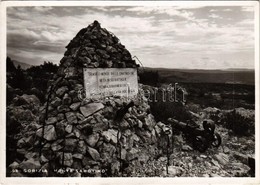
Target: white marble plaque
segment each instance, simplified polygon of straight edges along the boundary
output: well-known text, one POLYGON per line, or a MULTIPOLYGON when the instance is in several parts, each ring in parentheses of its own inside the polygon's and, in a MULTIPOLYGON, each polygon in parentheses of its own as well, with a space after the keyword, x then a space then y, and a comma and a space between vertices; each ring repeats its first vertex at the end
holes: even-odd
POLYGON ((86 98, 99 98, 116 95, 117 96, 132 97, 138 94, 137 68, 84 68, 84 86, 86 94, 86 98))

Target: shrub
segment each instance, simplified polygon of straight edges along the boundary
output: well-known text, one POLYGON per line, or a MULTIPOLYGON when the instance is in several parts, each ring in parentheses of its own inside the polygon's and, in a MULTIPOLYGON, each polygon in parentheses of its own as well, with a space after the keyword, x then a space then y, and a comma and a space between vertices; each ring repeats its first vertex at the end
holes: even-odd
POLYGON ((254 118, 253 114, 248 112, 250 110, 243 109, 245 108, 241 108, 239 109, 235 109, 232 111, 226 114, 226 116, 224 117, 222 122, 225 127, 231 130, 237 135, 242 136, 246 135, 250 135, 254 134, 255 128, 254 118), (251 115, 248 115, 249 114, 251 115))

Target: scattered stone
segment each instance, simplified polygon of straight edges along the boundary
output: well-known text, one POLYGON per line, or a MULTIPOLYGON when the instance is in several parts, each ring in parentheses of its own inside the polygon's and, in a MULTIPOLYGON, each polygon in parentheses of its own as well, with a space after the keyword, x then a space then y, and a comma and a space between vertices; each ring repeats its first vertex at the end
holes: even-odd
POLYGON ((9 165, 9 168, 14 169, 18 169, 19 163, 15 161, 9 165))
POLYGON ((82 141, 82 140, 78 142, 78 145, 76 149, 78 150, 76 151, 84 155, 85 154, 86 154, 87 147, 84 141, 82 141))
POLYGON ((215 158, 220 164, 225 165, 229 162, 229 158, 228 155, 227 155, 223 153, 218 153, 220 154, 215 154, 214 156, 215 158))
POLYGON ((64 150, 67 152, 73 152, 77 146, 77 139, 70 138, 66 138, 65 141, 64 150))
POLYGON ((126 158, 129 162, 130 161, 134 159, 137 159, 139 155, 139 151, 137 149, 133 148, 127 153, 126 158))
MULTIPOLYGON (((64 153, 64 165, 70 167, 72 166, 73 162, 73 158, 71 153, 64 153)), ((60 156, 60 162, 61 166, 63 162, 63 158, 61 154, 60 156)))
POLYGON ((145 119, 144 126, 146 127, 151 131, 152 131, 154 127, 156 124, 156 123, 153 116, 150 114, 149 113, 145 119))
POLYGON ((118 143, 117 142, 117 132, 119 132, 113 129, 109 129, 108 131, 104 131, 102 134, 102 135, 104 138, 106 142, 110 142, 110 141, 114 144, 118 143))
POLYGON ((73 124, 77 124, 77 115, 76 117, 75 113, 71 112, 67 112, 65 115, 68 122, 68 123, 73 124))
POLYGON ((83 159, 84 156, 82 155, 84 154, 76 153, 74 155, 73 153, 73 158, 82 159, 83 159))
POLYGON ((67 125, 67 121, 65 120, 63 120, 59 122, 56 124, 56 133, 58 137, 63 137, 65 134, 65 129, 67 125))
POLYGON ((69 124, 69 125, 66 126, 65 131, 70 134, 72 132, 73 126, 69 124))
POLYGON ((98 133, 94 133, 92 134, 88 136, 87 136, 85 140, 88 145, 92 147, 94 147, 98 141, 99 139, 99 134, 98 133))
POLYGON ((21 105, 31 105, 38 106, 38 108, 40 104, 40 100, 34 95, 30 95, 24 94, 21 96, 17 96, 16 99, 15 97, 13 101, 14 105, 20 106, 21 105))
POLYGON ((55 99, 49 104, 53 107, 57 107, 61 105, 62 101, 59 97, 55 97, 55 99))
POLYGON ((40 162, 43 163, 47 163, 49 160, 43 155, 41 155, 40 158, 40 162))
POLYGON ((244 164, 248 164, 248 156, 238 152, 233 152, 233 154, 234 158, 235 158, 244 164))
POLYGON ((218 162, 219 161, 217 161, 213 159, 211 161, 216 167, 221 168, 221 167, 218 162))
POLYGON ((182 148, 183 151, 192 151, 194 149, 188 145, 183 145, 182 148))
POLYGON ((62 101, 63 105, 70 105, 72 101, 71 97, 66 93, 64 96, 62 101))
POLYGON ((62 86, 64 87, 60 87, 56 92, 56 95, 61 98, 65 95, 64 94, 68 91, 68 88, 66 86, 62 86))
POLYGON ((201 153, 200 157, 206 159, 208 157, 206 155, 202 155, 201 153))
POLYGON ((51 147, 52 151, 56 152, 57 151, 61 150, 63 148, 62 144, 62 140, 58 140, 56 141, 53 143, 52 143, 51 147))
MULTIPOLYGON (((55 132, 55 127, 52 125, 48 125, 44 127, 44 139, 49 140, 47 141, 52 141, 57 139, 56 130, 55 132)), ((36 134, 38 137, 42 137, 42 128, 40 129, 38 129, 36 133, 36 134)))
POLYGON ((84 106, 80 107, 80 110, 82 114, 86 117, 88 117, 100 110, 104 108, 104 105, 101 103, 92 103, 88 104, 84 106))
POLYGON ((74 103, 70 105, 70 109, 72 109, 74 111, 78 110, 79 106, 80 108, 81 103, 79 102, 75 102, 77 103, 74 103))
POLYGON ((96 149, 89 147, 87 147, 87 152, 89 153, 93 160, 98 161, 100 160, 100 155, 96 149))
POLYGON ((40 169, 41 167, 41 165, 39 161, 33 158, 31 158, 27 160, 22 162, 22 163, 19 164, 19 168, 23 170, 34 169, 40 169))
MULTIPOLYGON (((170 177, 174 177, 179 176, 184 172, 184 169, 180 167, 174 166, 168 166, 168 174, 170 177)), ((167 175, 166 171, 166 167, 162 168, 164 169, 164 174, 167 175)))
POLYGON ((52 123, 52 125, 56 123, 58 121, 56 117, 51 117, 47 119, 46 122, 47 125, 51 125, 52 123))

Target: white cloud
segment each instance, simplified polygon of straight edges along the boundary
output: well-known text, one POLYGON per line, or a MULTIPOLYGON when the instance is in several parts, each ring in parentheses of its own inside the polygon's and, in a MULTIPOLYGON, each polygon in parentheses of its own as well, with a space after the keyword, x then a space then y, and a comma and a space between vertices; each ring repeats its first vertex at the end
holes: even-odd
MULTIPOLYGON (((8 53, 12 53, 12 56, 23 56, 32 62, 34 57, 38 59, 48 58, 57 62, 62 58, 64 48, 80 29, 89 25, 95 20, 99 21, 103 27, 115 34, 133 55, 137 55, 145 66, 170 67, 168 66, 176 67, 205 68, 227 66, 227 65, 220 61, 228 61, 231 66, 242 66, 243 61, 236 63, 239 59, 245 56, 250 60, 248 66, 252 66, 253 60, 253 56, 252 52, 254 47, 253 21, 252 19, 240 17, 237 22, 225 24, 228 17, 223 17, 223 14, 213 8, 208 8, 204 15, 198 18, 192 8, 180 7, 160 7, 148 6, 142 7, 113 8, 118 14, 109 10, 104 7, 93 9, 83 8, 81 12, 77 14, 77 9, 68 7, 61 17, 54 14, 55 8, 50 9, 43 7, 28 10, 23 8, 10 9, 8 13, 8 36, 16 36, 17 42, 22 41, 19 37, 25 41, 32 37, 32 45, 37 48, 31 48, 31 52, 28 51, 29 47, 24 48, 17 45, 21 51, 17 53, 17 49, 13 48, 8 48, 8 53), (203 64, 207 61, 201 58, 208 56, 208 64, 203 64), (40 51, 38 50, 50 46, 51 49, 40 51), (212 19, 216 19, 221 22, 212 23, 212 19), (176 61, 173 66, 172 60, 176 61), (55 51, 51 53, 52 47, 55 51), (221 58, 222 54, 225 57, 221 58)), ((224 8, 220 10, 231 13, 233 12, 231 8, 224 8)), ((15 43, 12 39, 12 44, 15 43)))
POLYGON ((209 15, 210 18, 217 19, 221 19, 223 18, 218 15, 213 13, 209 15))

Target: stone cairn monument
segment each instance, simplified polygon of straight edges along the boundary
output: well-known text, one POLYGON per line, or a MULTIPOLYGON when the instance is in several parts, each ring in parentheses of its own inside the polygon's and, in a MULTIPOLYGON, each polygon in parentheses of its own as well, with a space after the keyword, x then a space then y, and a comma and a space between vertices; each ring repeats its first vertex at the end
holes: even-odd
POLYGON ((129 105, 129 99, 119 96, 109 96, 101 100, 81 99, 78 92, 84 93, 84 75, 83 69, 104 68, 137 68, 138 66, 132 58, 128 50, 122 45, 117 37, 110 32, 100 26, 99 22, 95 21, 91 25, 79 31, 78 33, 68 45, 64 56, 61 60, 57 75, 49 83, 48 93, 46 95, 46 102, 42 108, 38 126, 35 129, 34 135, 29 136, 21 141, 19 147, 25 149, 27 153, 19 164, 16 164, 17 168, 25 169, 30 168, 35 169, 39 172, 37 176, 76 176, 80 177, 99 176, 136 176, 138 168, 147 163, 148 160, 154 160, 154 156, 158 155, 157 141, 166 126, 162 123, 156 123, 153 116, 150 112, 148 101, 142 94, 142 85, 140 84, 138 90, 139 100, 133 100, 129 105), (117 118, 120 109, 125 111, 121 118, 117 118))

